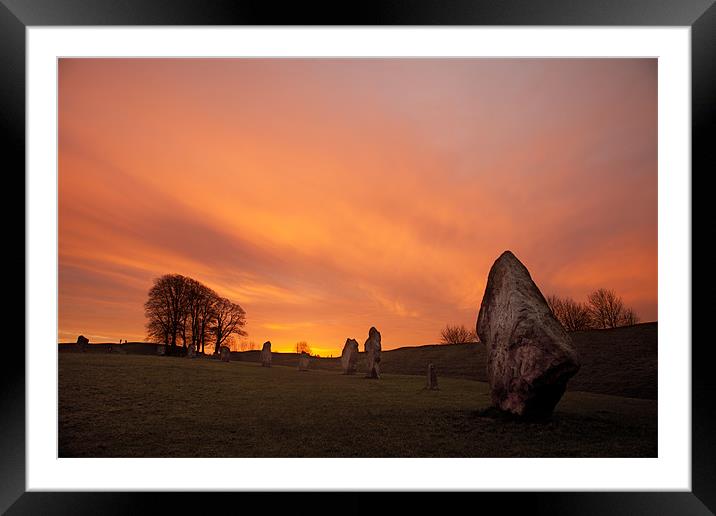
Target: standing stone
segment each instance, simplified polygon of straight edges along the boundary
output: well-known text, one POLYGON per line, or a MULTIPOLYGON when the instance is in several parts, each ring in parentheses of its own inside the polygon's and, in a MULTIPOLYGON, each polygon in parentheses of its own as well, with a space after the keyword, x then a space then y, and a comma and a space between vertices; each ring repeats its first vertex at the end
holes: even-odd
POLYGON ((268 341, 263 344, 263 347, 261 353, 261 363, 263 367, 271 367, 271 361, 272 357, 271 352, 271 343, 272 342, 268 341))
POLYGON ((158 344, 156 348, 157 351, 157 355, 164 356, 166 353, 166 345, 162 344, 158 344))
POLYGON ((579 369, 580 365, 568 335, 553 315, 541 292, 532 280, 528 270, 510 251, 505 251, 495 262, 490 270, 476 325, 477 333, 487 349, 487 374, 493 405, 501 410, 527 418, 544 418, 549 416, 565 391, 567 382, 579 369))
POLYGON ((188 358, 195 358, 196 356, 196 345, 193 343, 188 346, 186 356, 188 358))
POLYGON ((427 371, 427 389, 432 390, 439 390, 438 386, 437 373, 436 368, 433 363, 429 363, 427 371))
POLYGON ((365 350, 367 358, 367 372, 366 377, 376 379, 380 378, 380 373, 381 335, 375 327, 371 327, 369 331, 369 336, 365 343, 365 350))
POLYGON ((359 349, 358 342, 354 339, 347 339, 342 352, 341 359, 343 374, 350 375, 354 374, 357 369, 357 361, 359 349))
POLYGON ((86 347, 89 343, 89 339, 88 339, 82 335, 78 336, 76 344, 77 348, 80 352, 84 352, 86 351, 86 347))
POLYGON ((308 354, 304 351, 300 353, 299 357, 298 370, 301 371, 308 371, 309 369, 310 358, 308 354))
POLYGON ((231 356, 230 349, 226 346, 221 346, 220 351, 220 357, 221 361, 226 362, 230 362, 231 358, 231 356))

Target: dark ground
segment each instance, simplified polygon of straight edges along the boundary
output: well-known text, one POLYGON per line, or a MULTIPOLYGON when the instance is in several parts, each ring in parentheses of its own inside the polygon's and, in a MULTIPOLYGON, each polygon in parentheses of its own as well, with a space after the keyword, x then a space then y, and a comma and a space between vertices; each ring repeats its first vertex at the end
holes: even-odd
POLYGON ((479 380, 484 369, 484 352, 480 345, 428 346, 395 350, 383 353, 384 378, 377 381, 339 374, 337 359, 313 360, 311 372, 301 373, 296 370, 297 355, 274 353, 272 369, 257 365, 258 352, 237 353, 230 364, 206 357, 194 359, 155 356, 153 345, 130 343, 109 353, 99 345, 87 353, 59 353, 59 456, 64 457, 193 457, 654 457, 657 453, 656 354, 656 323, 573 335, 584 364, 549 423, 525 423, 480 416, 489 405, 488 386, 479 380), (424 391, 426 362, 431 360, 438 366, 440 391, 424 391), (599 394, 608 390, 621 396, 599 394))

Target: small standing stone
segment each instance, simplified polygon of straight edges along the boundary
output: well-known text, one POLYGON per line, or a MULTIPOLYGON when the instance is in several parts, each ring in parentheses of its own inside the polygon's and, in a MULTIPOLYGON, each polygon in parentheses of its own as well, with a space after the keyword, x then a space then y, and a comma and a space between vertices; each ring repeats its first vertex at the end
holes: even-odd
POLYGON ((354 374, 357 369, 357 361, 359 349, 358 342, 354 339, 347 339, 342 352, 341 359, 343 374, 350 375, 354 374))
POLYGON ((162 356, 164 356, 166 353, 166 347, 164 344, 160 344, 156 346, 157 355, 162 356))
POLYGON ((309 369, 310 358, 308 354, 304 350, 299 356, 298 370, 303 372, 304 371, 308 371, 309 369))
POLYGON ((226 362, 230 362, 231 358, 231 356, 230 349, 226 346, 221 346, 220 353, 220 355, 221 361, 226 362))
POLYGON ((80 352, 84 352, 86 351, 86 347, 89 343, 89 339, 88 339, 82 335, 80 335, 77 339, 77 348, 80 352))
POLYGON ((381 344, 381 336, 379 332, 375 327, 371 327, 369 331, 369 336, 365 343, 365 350, 367 357, 367 371, 366 378, 378 379, 380 378, 381 344))
POLYGON ((439 390, 438 386, 437 373, 436 368, 433 363, 429 363, 427 370, 427 389, 432 390, 439 390))
POLYGON ((271 367, 272 354, 271 353, 271 342, 267 340, 263 345, 261 353, 261 361, 262 367, 271 367))
POLYGON ((189 345, 187 349, 187 358, 195 358, 196 356, 196 345, 193 343, 189 345))

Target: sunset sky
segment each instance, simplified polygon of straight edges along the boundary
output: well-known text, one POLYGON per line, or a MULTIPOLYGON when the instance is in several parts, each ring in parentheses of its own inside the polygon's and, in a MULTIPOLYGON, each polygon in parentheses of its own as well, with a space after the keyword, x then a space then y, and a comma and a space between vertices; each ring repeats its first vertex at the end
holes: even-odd
POLYGON ((657 63, 655 59, 159 59, 61 59, 59 69, 59 340, 74 341, 80 333, 94 341, 145 340, 143 304, 154 277, 175 272, 198 279, 246 309, 248 338, 258 344, 271 339, 275 351, 289 351, 302 339, 321 355, 338 354, 348 336, 359 340, 361 351, 371 325, 381 330, 384 349, 437 342, 446 322, 474 327, 490 264, 508 248, 527 266, 544 295, 555 293, 583 300, 593 288, 614 288, 645 322, 657 319, 657 63))

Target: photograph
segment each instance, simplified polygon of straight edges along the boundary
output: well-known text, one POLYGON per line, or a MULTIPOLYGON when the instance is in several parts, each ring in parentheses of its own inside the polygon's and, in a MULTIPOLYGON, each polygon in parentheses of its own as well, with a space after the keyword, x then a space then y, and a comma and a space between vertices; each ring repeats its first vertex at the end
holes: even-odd
POLYGON ((107 58, 60 57, 57 61, 57 391, 58 458, 136 457, 263 458, 658 458, 658 58, 606 58, 353 57, 107 58))

